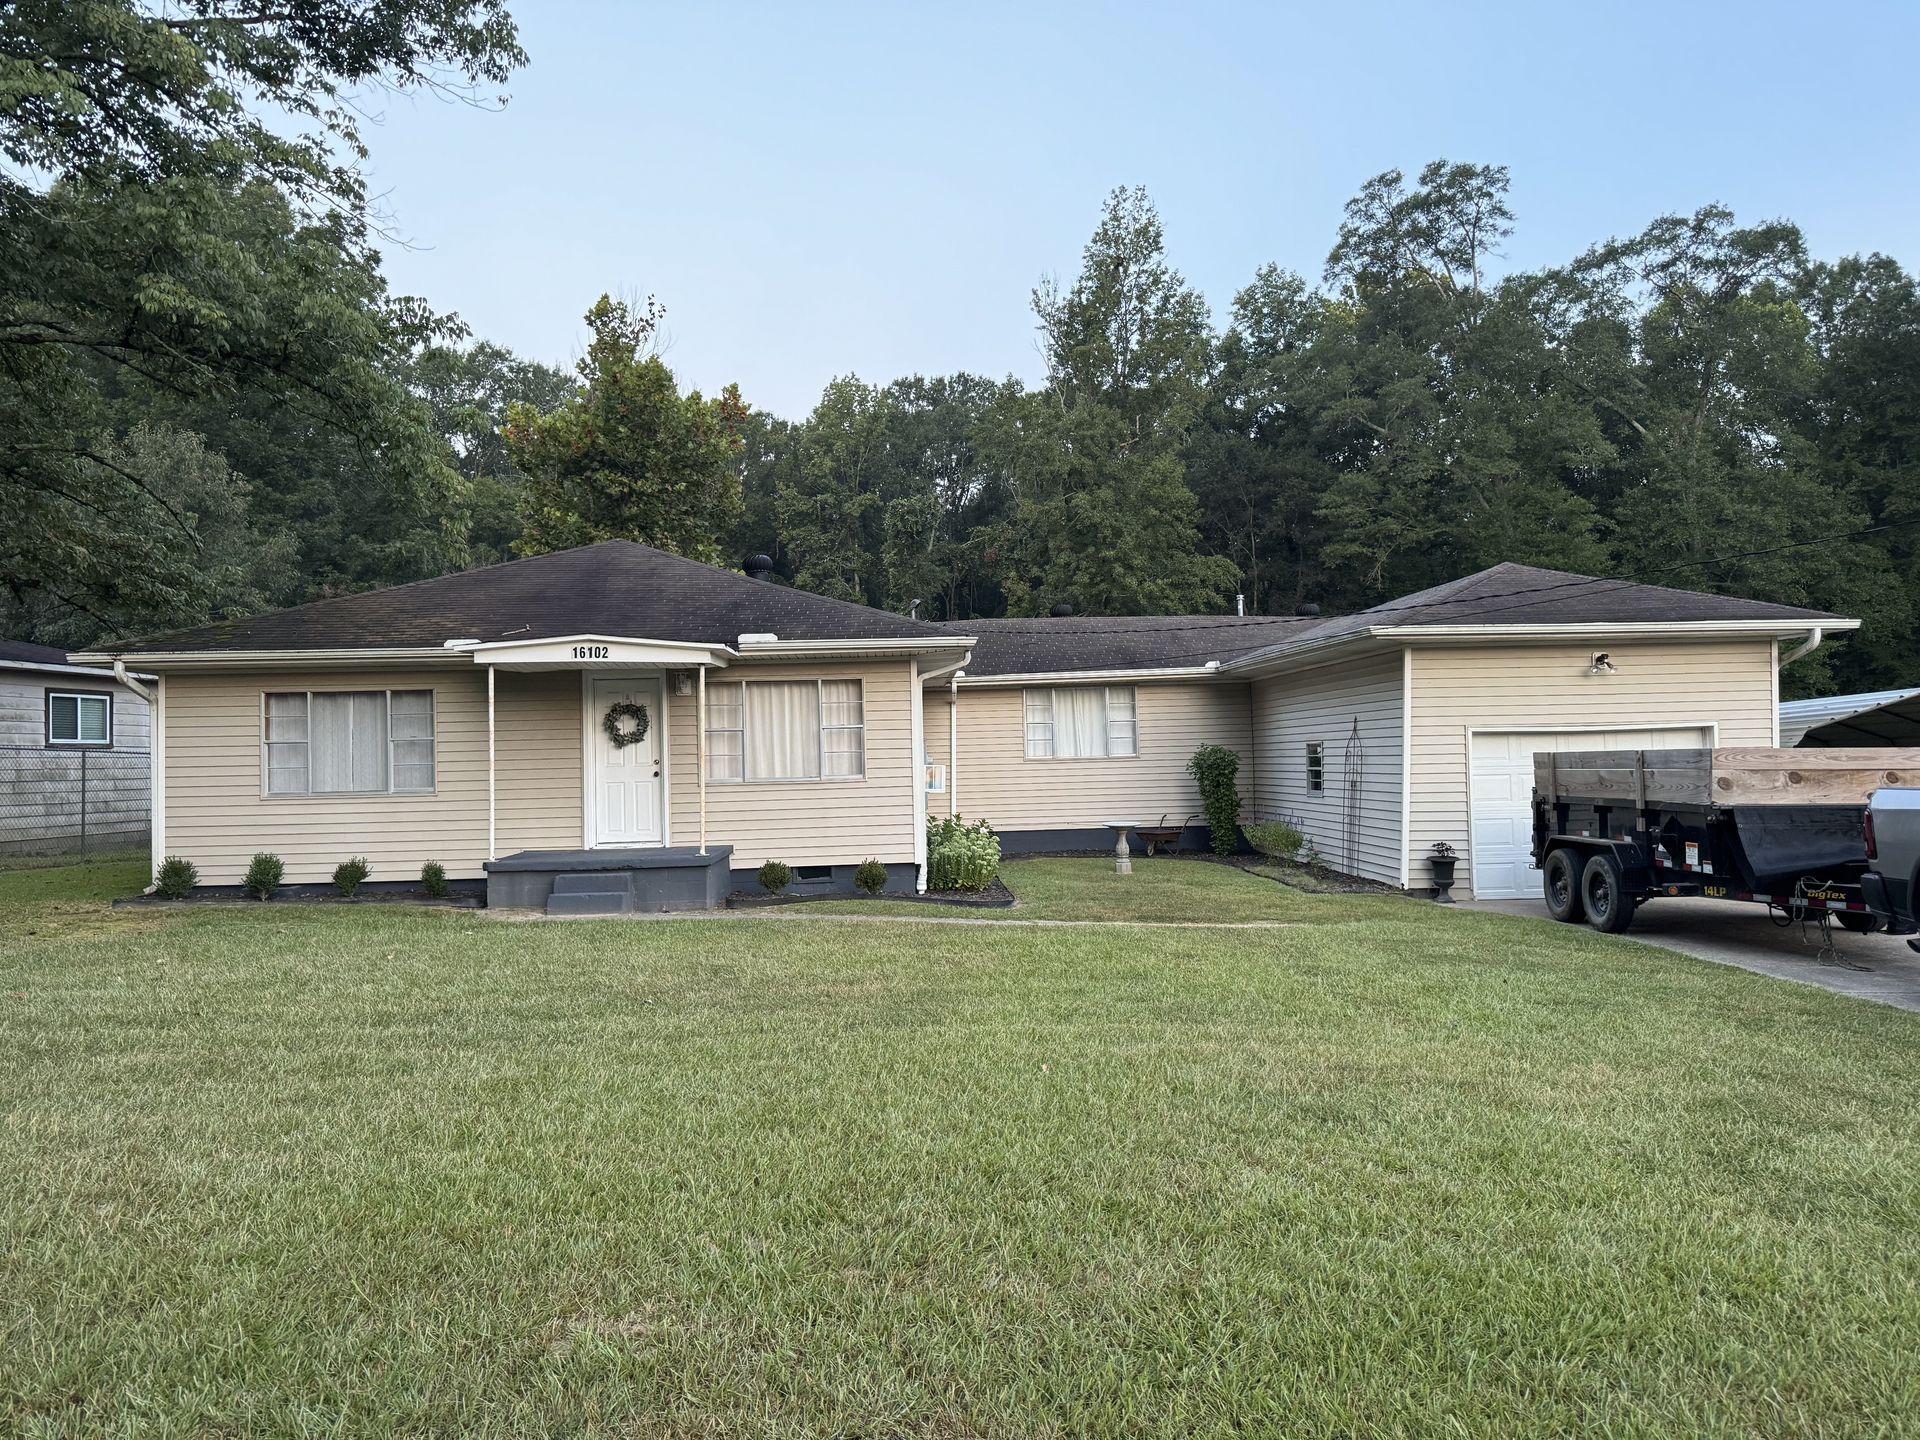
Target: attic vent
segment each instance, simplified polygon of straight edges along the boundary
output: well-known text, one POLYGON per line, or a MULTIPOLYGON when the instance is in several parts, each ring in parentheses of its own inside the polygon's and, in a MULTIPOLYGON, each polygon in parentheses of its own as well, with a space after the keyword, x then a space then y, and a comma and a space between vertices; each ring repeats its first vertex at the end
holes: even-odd
POLYGON ((1321 608, 1317 603, 1307 602, 1296 606, 1295 616, 1308 618, 1320 616, 1321 608))
POLYGON ((1050 618, 1064 618, 1072 616, 1075 608, 1069 603, 1063 602, 1052 607, 1049 612, 1050 618))
POLYGON ((767 580, 773 572, 774 564, 770 557, 763 553, 746 556, 741 567, 748 579, 767 580))

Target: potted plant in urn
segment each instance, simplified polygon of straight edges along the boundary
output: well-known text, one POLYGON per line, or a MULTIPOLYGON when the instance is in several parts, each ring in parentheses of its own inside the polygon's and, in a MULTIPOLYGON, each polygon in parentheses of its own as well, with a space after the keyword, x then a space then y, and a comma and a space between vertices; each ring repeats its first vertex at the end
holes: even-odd
POLYGON ((1458 857, 1453 847, 1445 841, 1437 841, 1430 847, 1429 860, 1434 889, 1432 897, 1437 903, 1455 904, 1449 892, 1455 881, 1455 869, 1458 857))

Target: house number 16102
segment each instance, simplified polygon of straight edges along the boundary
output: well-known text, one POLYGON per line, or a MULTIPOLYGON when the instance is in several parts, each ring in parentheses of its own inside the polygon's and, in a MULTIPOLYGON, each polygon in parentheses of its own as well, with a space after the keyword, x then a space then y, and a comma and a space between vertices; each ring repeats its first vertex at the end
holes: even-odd
POLYGON ((609 657, 609 647, 602 645, 576 645, 572 647, 573 659, 604 659, 609 657))

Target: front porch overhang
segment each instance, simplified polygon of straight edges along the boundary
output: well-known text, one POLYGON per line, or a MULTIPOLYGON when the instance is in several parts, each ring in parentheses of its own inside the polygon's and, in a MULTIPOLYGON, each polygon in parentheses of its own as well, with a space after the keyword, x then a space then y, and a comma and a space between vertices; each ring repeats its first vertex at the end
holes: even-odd
POLYGON ((591 634, 564 637, 486 642, 449 642, 449 647, 470 655, 475 663, 507 671, 595 670, 602 671, 723 668, 739 656, 732 646, 591 634))

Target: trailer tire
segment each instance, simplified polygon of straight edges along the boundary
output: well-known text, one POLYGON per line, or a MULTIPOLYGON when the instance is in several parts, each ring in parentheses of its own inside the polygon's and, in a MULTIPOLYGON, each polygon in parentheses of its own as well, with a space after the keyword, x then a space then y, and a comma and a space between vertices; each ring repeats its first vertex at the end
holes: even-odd
POLYGON ((1581 897, 1581 868, 1577 854, 1563 848, 1550 851, 1543 865, 1543 893, 1546 906, 1553 919, 1564 923, 1578 923, 1586 917, 1581 897))
POLYGON ((1883 926, 1880 917, 1874 914, 1848 911, 1837 911, 1832 913, 1834 921, 1843 929, 1853 933, 1868 934, 1877 932, 1883 926))
POLYGON ((1624 933, 1631 924, 1637 909, 1637 900, 1627 892, 1622 868, 1612 855, 1597 852, 1588 859, 1581 873, 1580 893, 1587 924, 1596 931, 1615 934, 1624 933))

